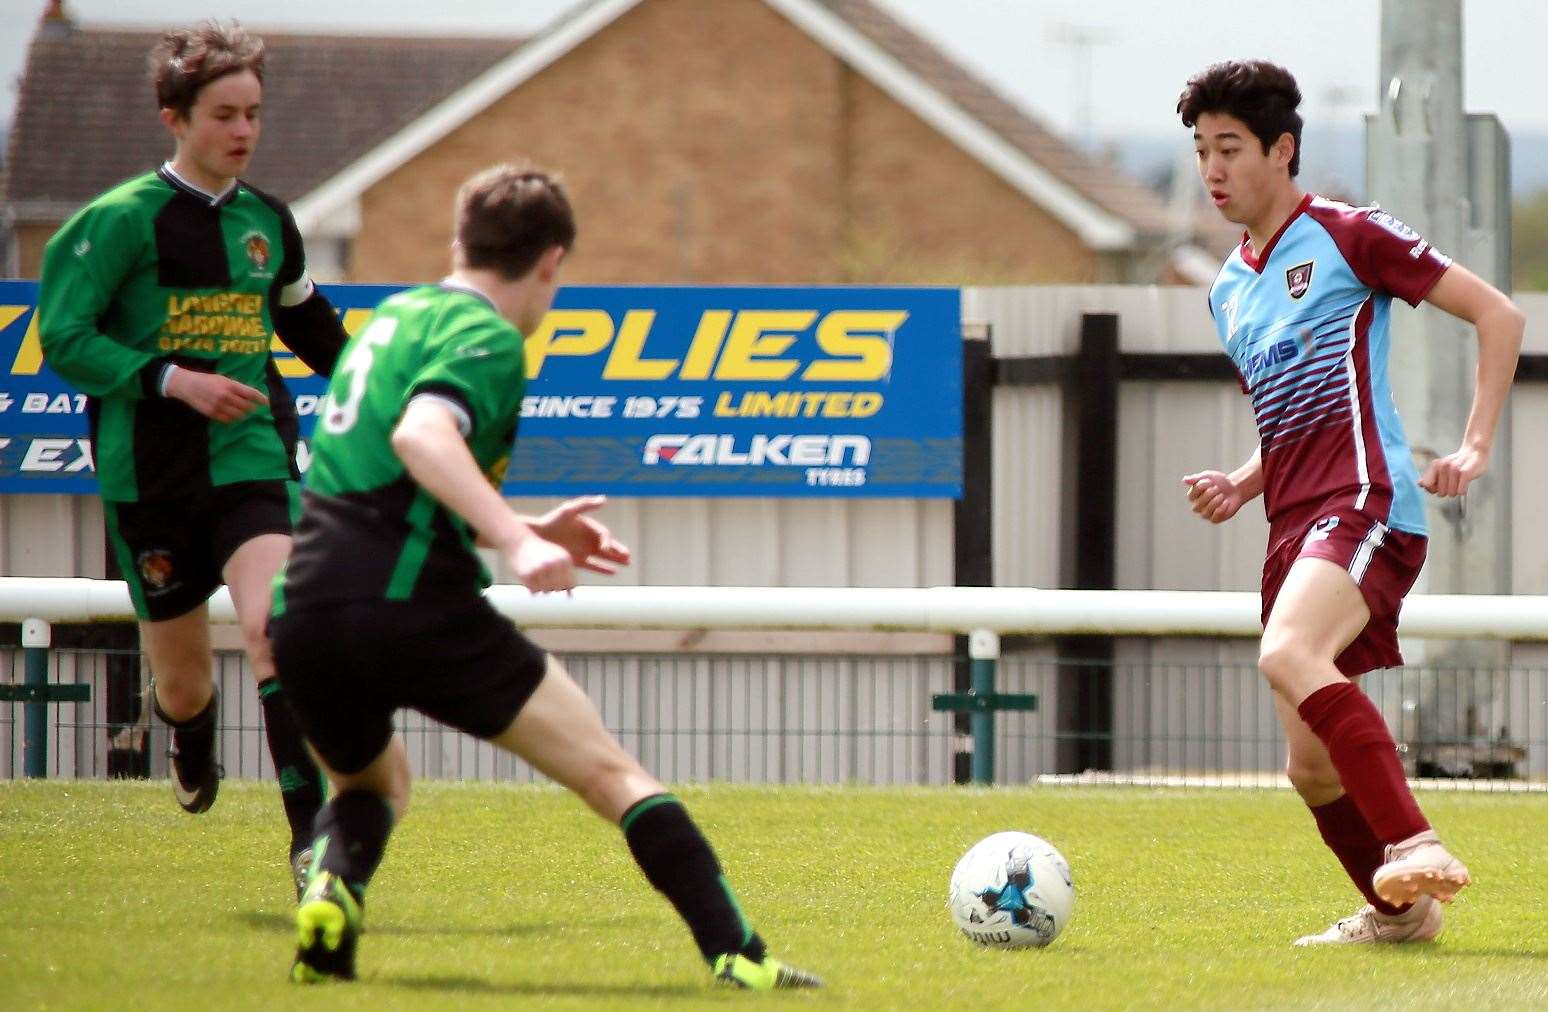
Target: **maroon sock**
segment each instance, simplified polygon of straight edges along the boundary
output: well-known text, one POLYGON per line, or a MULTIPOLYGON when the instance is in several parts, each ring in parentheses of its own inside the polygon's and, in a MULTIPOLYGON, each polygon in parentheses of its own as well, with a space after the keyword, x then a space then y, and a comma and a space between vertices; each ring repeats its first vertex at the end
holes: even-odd
POLYGON ((1355 885, 1373 907, 1382 914, 1395 915, 1406 911, 1412 905, 1394 906, 1379 898, 1372 885, 1373 872, 1384 862, 1384 845, 1376 836, 1348 794, 1344 794, 1331 803, 1309 807, 1325 843, 1338 859, 1355 885))
POLYGON ((1380 843, 1387 844, 1398 842, 1430 828, 1408 787, 1393 739, 1377 709, 1355 683, 1344 681, 1317 689, 1298 706, 1299 715, 1324 744, 1346 792, 1380 843))

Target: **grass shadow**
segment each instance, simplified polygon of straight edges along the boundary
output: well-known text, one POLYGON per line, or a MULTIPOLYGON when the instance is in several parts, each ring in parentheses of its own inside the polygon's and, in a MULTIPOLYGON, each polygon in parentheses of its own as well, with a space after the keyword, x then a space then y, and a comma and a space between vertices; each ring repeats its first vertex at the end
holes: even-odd
MULTIPOLYGON (((561 926, 553 922, 523 922, 503 926, 495 925, 469 926, 465 925, 372 923, 368 921, 366 936, 425 936, 506 937, 543 934, 561 926)), ((294 922, 290 913, 248 910, 233 914, 234 919, 255 930, 289 932, 294 931, 294 922)))
POLYGON ((496 983, 481 978, 458 975, 397 976, 374 975, 361 980, 367 983, 388 985, 416 991, 435 991, 537 997, 650 998, 684 998, 703 995, 705 989, 689 985, 641 985, 589 983, 515 982, 496 983))

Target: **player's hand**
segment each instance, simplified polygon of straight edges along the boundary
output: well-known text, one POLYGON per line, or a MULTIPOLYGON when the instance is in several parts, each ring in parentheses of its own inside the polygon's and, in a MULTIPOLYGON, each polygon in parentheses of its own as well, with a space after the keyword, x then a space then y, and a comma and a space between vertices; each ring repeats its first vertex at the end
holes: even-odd
POLYGON ((1419 487, 1440 497, 1453 497, 1465 494, 1470 483, 1483 474, 1488 466, 1489 450, 1464 445, 1452 453, 1432 460, 1418 481, 1419 487))
POLYGON ((503 553, 518 581, 532 593, 544 593, 570 591, 575 585, 575 574, 570 555, 563 547, 534 534, 529 534, 503 553))
POLYGON ((535 533, 566 550, 575 566, 604 575, 612 575, 621 567, 629 564, 631 557, 629 548, 614 538, 608 528, 588 514, 600 508, 606 501, 605 496, 595 495, 567 500, 529 525, 535 533))
POLYGON ((1181 481, 1187 488, 1187 496, 1193 512, 1212 523, 1219 524, 1234 517, 1247 500, 1236 484, 1227 474, 1217 471, 1206 471, 1184 476, 1181 481))
POLYGON ((175 368, 167 382, 165 396, 182 401, 204 416, 218 422, 231 423, 243 418, 257 407, 268 403, 268 397, 262 392, 223 375, 199 372, 184 368, 175 368))

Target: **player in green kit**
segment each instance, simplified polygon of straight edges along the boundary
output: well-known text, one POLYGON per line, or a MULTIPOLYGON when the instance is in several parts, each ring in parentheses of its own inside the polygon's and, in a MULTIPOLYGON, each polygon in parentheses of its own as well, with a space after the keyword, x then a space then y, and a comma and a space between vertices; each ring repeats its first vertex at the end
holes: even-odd
POLYGON ((453 272, 443 283, 390 296, 345 350, 320 412, 293 555, 276 587, 270 630, 279 677, 337 793, 318 816, 311 879, 296 915, 299 948, 290 976, 298 983, 353 977, 366 888, 409 801, 409 765, 391 717, 405 706, 509 750, 581 797, 597 814, 618 824, 643 874, 680 913, 717 980, 755 990, 818 986, 817 978, 774 960, 745 919, 713 851, 685 810, 606 730, 595 707, 559 665, 493 610, 480 591, 491 579, 474 550, 474 538, 497 550, 522 584, 536 593, 573 588, 576 566, 607 574, 629 561, 629 551, 588 514, 602 504, 600 496, 571 500, 540 518, 517 516, 497 491, 512 448, 525 381, 523 342, 550 307, 576 226, 560 184, 535 168, 498 166, 468 180, 457 197, 453 272))
POLYGON ((172 779, 176 800, 191 814, 206 811, 216 798, 221 772, 214 753, 217 713, 206 600, 223 582, 229 586, 259 689, 270 745, 292 834, 291 865, 300 891, 311 827, 322 801, 322 781, 275 681, 265 632, 270 584, 285 557, 298 494, 295 464, 296 412, 269 352, 274 330, 311 369, 329 375, 346 337, 335 312, 307 277, 300 235, 285 204, 239 180, 259 139, 264 43, 237 28, 208 23, 166 35, 150 56, 161 119, 177 143, 172 160, 103 194, 66 222, 46 246, 37 315, 42 349, 51 368, 87 396, 95 462, 109 538, 132 599, 152 674, 154 710, 172 729, 172 779))

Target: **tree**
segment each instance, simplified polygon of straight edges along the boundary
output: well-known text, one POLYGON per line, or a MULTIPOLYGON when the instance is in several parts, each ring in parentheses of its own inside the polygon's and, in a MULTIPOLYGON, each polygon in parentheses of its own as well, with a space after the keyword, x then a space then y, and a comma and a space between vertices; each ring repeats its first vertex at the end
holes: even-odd
POLYGON ((1513 237, 1512 268, 1514 288, 1519 291, 1534 290, 1541 291, 1548 290, 1548 188, 1515 203, 1512 216, 1513 237))

